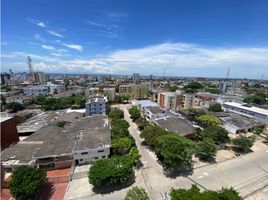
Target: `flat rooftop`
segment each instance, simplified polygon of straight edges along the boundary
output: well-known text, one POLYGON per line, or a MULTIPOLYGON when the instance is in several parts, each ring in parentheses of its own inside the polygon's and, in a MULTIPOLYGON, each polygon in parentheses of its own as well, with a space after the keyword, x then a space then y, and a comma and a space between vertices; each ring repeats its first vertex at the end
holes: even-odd
POLYGON ((266 109, 261 108, 253 106, 246 106, 246 104, 243 104, 235 102, 225 102, 224 105, 232 106, 238 108, 253 112, 265 115, 268 115, 268 110, 266 109))
POLYGON ((42 128, 31 135, 24 140, 19 142, 11 147, 4 149, 1 153, 2 161, 5 163, 28 163, 33 160, 33 158, 45 157, 58 156, 68 155, 72 154, 74 150, 83 150, 97 148, 103 146, 111 146, 111 138, 109 122, 107 116, 98 115, 94 115, 78 119, 66 128, 60 128, 53 124, 42 128))
POLYGON ((179 133, 179 134, 184 136, 192 134, 194 131, 194 127, 185 120, 181 118, 169 116, 167 116, 167 117, 155 119, 154 122, 155 122, 161 127, 169 131, 179 133))
POLYGON ((230 125, 239 129, 250 128, 257 125, 261 125, 262 123, 258 121, 253 118, 251 118, 239 115, 239 114, 228 112, 222 112, 222 114, 219 114, 221 113, 216 114, 223 123, 223 125, 230 125))
POLYGON ((94 96, 94 97, 89 98, 87 102, 87 103, 98 102, 107 102, 108 101, 107 97, 98 96, 94 96))
POLYGON ((3 116, 1 112, 0 119, 0 123, 1 123, 8 120, 12 118, 12 117, 4 115, 3 116))
POLYGON ((153 106, 158 106, 158 107, 160 106, 156 103, 150 100, 142 100, 138 101, 138 104, 141 108, 153 106))

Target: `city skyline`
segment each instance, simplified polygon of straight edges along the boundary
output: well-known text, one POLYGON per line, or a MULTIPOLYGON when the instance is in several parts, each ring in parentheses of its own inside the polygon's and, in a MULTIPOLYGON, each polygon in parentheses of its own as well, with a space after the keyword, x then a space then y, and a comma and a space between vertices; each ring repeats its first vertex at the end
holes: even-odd
POLYGON ((228 67, 231 67, 230 78, 251 78, 260 79, 262 75, 265 80, 268 76, 268 27, 265 23, 268 18, 267 10, 268 2, 259 0, 254 2, 246 1, 226 1, 221 2, 207 1, 198 2, 192 1, 158 1, 154 3, 150 1, 116 1, 116 3, 101 1, 90 1, 79 4, 75 1, 64 2, 64 7, 62 1, 2 1, 2 36, 1 49, 2 71, 7 71, 11 68, 14 72, 27 71, 26 57, 30 55, 33 59, 34 70, 49 73, 70 73, 87 74, 96 73, 128 75, 134 73, 145 75, 152 74, 156 76, 162 76, 164 67, 166 76, 207 77, 214 77, 225 78, 228 67))

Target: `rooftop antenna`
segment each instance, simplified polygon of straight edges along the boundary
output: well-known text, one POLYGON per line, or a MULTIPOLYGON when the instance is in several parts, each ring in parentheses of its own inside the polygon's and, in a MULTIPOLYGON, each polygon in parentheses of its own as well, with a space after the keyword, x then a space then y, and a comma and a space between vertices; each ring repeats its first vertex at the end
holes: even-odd
POLYGON ((228 80, 230 71, 230 67, 228 67, 228 69, 226 77, 226 82, 228 80))
POLYGON ((165 79, 166 67, 164 67, 163 70, 163 79, 165 79))

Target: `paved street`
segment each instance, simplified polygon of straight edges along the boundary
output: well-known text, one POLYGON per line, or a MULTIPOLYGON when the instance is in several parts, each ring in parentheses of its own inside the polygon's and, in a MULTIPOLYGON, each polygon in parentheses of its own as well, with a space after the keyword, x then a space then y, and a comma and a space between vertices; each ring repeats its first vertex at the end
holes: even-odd
MULTIPOLYGON (((144 170, 143 168, 144 180, 153 199, 159 199, 162 197, 161 193, 169 191, 171 187, 178 188, 188 188, 192 184, 191 180, 206 189, 217 190, 223 187, 234 187, 239 192, 241 196, 249 198, 254 194, 258 194, 258 196, 265 196, 265 199, 268 199, 267 193, 268 179, 268 147, 259 141, 257 147, 253 147, 254 152, 240 157, 219 163, 215 165, 210 165, 199 169, 195 169, 193 175, 188 177, 190 178, 178 177, 174 179, 167 178, 163 173, 162 168, 156 161, 156 158, 154 153, 150 151, 140 144, 142 141, 139 137, 139 131, 136 125, 131 121, 125 105, 120 107, 124 110, 125 118, 130 123, 130 133, 134 136, 139 150, 142 155, 141 159, 145 164, 144 170)), ((260 200, 263 198, 255 198, 260 200)))
POLYGON ((120 107, 124 112, 125 120, 129 122, 130 126, 129 131, 131 135, 135 138, 137 147, 141 155, 142 155, 141 160, 144 164, 143 168, 141 170, 146 187, 146 189, 148 192, 151 198, 156 200, 159 199, 165 199, 165 194, 167 195, 172 187, 177 188, 190 188, 193 183, 193 182, 188 179, 189 178, 182 177, 178 177, 175 179, 166 177, 163 172, 162 166, 158 164, 157 159, 154 153, 141 144, 143 140, 139 137, 140 133, 135 123, 133 123, 131 119, 127 109, 128 105, 121 105, 120 107))

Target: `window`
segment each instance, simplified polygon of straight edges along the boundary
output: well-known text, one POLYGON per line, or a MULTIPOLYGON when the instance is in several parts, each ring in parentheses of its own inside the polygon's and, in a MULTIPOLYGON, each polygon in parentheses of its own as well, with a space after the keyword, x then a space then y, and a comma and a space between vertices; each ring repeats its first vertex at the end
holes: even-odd
POLYGON ((102 156, 102 158, 106 158, 106 156, 102 156))
POLYGON ((98 157, 94 157, 95 160, 98 160, 98 157))
POLYGON ((82 152, 81 155, 85 155, 89 153, 88 152, 82 152))
POLYGON ((80 159, 80 161, 83 161, 83 159, 80 159))
POLYGON ((98 153, 104 152, 104 150, 98 150, 98 153))

